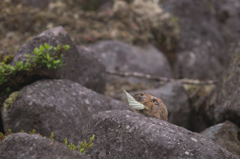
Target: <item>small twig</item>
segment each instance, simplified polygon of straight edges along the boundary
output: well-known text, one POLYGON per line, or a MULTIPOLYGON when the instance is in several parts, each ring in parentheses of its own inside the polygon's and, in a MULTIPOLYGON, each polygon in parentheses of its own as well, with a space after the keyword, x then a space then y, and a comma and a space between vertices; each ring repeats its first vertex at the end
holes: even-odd
POLYGON ((176 79, 163 77, 155 76, 147 74, 140 73, 136 72, 122 72, 110 71, 106 71, 108 74, 121 76, 126 77, 132 76, 135 77, 147 79, 152 80, 168 82, 173 81, 179 81, 183 83, 184 84, 201 85, 210 85, 215 84, 219 81, 215 80, 202 81, 190 79, 176 79))

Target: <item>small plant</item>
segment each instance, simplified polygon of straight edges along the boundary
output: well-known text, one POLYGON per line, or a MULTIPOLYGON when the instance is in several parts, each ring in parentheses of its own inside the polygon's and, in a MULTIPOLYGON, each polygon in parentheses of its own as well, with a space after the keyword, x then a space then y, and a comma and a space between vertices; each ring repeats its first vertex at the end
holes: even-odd
POLYGON ((9 128, 7 134, 4 135, 1 131, 0 133, 0 142, 9 135, 12 134, 12 130, 10 129, 9 128))
POLYGON ((64 141, 64 145, 67 146, 67 138, 65 138, 64 141))
POLYGON ((90 139, 90 140, 87 144, 85 140, 84 144, 83 142, 81 142, 79 147, 78 148, 81 153, 85 153, 86 150, 90 149, 93 145, 93 143, 92 143, 94 139, 95 135, 93 135, 90 139))
MULTIPOLYGON (((0 132, 0 142, 9 135, 12 134, 12 130, 10 129, 9 128, 7 134, 2 134, 4 133, 0 132)), ((36 130, 34 128, 31 132, 30 130, 28 134, 32 134, 30 135, 36 134, 36 130)), ((50 137, 49 138, 53 141, 54 141, 53 137, 54 138, 53 132, 52 132, 50 137)), ((21 129, 20 133, 24 133, 24 131, 25 130, 21 129)), ((40 135, 39 132, 38 135, 40 135)), ((46 138, 45 136, 44 138, 46 138)))
POLYGON ((28 134, 36 134, 36 130, 34 128, 31 132, 30 130, 28 134))
POLYGON ((44 46, 40 44, 39 48, 35 48, 33 52, 34 53, 33 55, 27 54, 26 56, 27 58, 25 62, 22 61, 16 62, 15 66, 10 65, 8 64, 10 60, 12 60, 13 56, 9 57, 8 58, 3 60, 4 61, 0 63, 0 88, 1 92, 0 93, 2 94, 13 91, 19 89, 21 84, 31 82, 31 77, 37 74, 40 75, 42 73, 38 74, 40 69, 46 67, 44 68, 53 69, 58 69, 62 67, 63 65, 63 51, 67 51, 70 47, 69 45, 59 45, 56 47, 51 46, 45 42, 44 46))
POLYGON ((50 138, 53 142, 55 140, 53 139, 54 137, 54 135, 52 131, 50 138))
MULTIPOLYGON (((87 143, 85 140, 84 144, 82 141, 78 147, 77 148, 74 144, 70 143, 70 145, 68 145, 68 149, 69 148, 72 150, 76 150, 78 148, 79 152, 84 153, 85 153, 86 150, 90 149, 93 145, 93 143, 92 143, 94 139, 95 135, 94 135, 89 139, 91 140, 87 143)), ((67 138, 65 138, 64 141, 64 145, 67 146, 67 138)))
MULTIPOLYGON (((91 140, 87 143, 85 140, 84 144, 82 141, 79 146, 76 146, 72 143, 69 144, 71 145, 67 145, 67 138, 64 139, 64 145, 68 147, 70 149, 75 151, 76 150, 77 150, 82 153, 86 153, 84 152, 89 149, 93 146, 93 143, 95 136, 94 134, 90 139, 91 140)), ((9 128, 7 134, 4 135, 1 131, 0 133, 0 142, 9 135, 12 134, 12 130, 10 129, 9 128)), ((36 130, 34 128, 31 132, 30 130, 28 134, 36 134, 36 130)), ((51 139, 53 142, 54 140, 54 136, 53 132, 52 132, 50 137, 48 138, 51 139)), ((24 130, 23 129, 19 132, 24 133, 24 130)), ((46 136, 43 137, 46 138, 46 136)), ((38 135, 40 135, 39 133, 38 135)))
POLYGON ((68 145, 68 149, 69 147, 70 149, 75 151, 77 147, 73 144, 71 143, 72 144, 68 145))

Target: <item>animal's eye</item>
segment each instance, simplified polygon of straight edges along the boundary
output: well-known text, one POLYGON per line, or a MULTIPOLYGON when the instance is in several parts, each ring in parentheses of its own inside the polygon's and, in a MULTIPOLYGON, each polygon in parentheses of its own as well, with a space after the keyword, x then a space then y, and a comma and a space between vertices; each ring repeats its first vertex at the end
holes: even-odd
POLYGON ((154 103, 159 101, 158 100, 154 98, 155 99, 150 100, 154 103))
POLYGON ((145 94, 141 93, 139 94, 142 96, 145 94))

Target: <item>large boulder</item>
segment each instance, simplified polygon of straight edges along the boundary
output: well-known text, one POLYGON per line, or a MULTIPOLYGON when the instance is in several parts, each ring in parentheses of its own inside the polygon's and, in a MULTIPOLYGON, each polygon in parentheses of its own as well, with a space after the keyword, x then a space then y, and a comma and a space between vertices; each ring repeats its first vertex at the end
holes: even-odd
POLYGON ((0 143, 0 158, 3 159, 37 159, 35 158, 54 159, 58 158, 61 159, 71 159, 75 158, 82 159, 90 159, 90 157, 80 153, 81 152, 74 151, 68 148, 68 147, 61 143, 50 140, 39 135, 31 135, 24 133, 17 133, 15 134, 11 134, 0 143))
POLYGON ((239 70, 240 62, 240 50, 236 51, 232 59, 230 66, 225 75, 221 80, 218 85, 217 89, 215 89, 209 98, 205 108, 204 110, 205 112, 204 116, 206 120, 206 122, 208 122, 213 125, 214 124, 222 122, 228 120, 234 123, 239 127, 240 127, 240 100, 239 96, 240 90, 239 88, 240 84, 240 75, 239 77, 240 69, 239 70))
POLYGON ((19 98, 11 105, 9 109, 3 108, 2 113, 2 118, 4 126, 4 130, 12 129, 13 132, 18 132, 22 129, 27 132, 35 128, 41 135, 50 136, 51 132, 54 132, 55 138, 56 140, 61 142, 67 137, 70 142, 77 144, 80 138, 79 138, 84 125, 88 121, 92 114, 96 113, 96 112, 114 109, 130 109, 130 107, 120 102, 104 96, 97 93, 91 90, 86 88, 79 84, 68 80, 41 80, 43 81, 38 81, 21 89, 19 98))
POLYGON ((38 35, 33 38, 19 49, 15 54, 15 56, 11 64, 15 64, 18 61, 25 61, 27 57, 24 55, 30 54, 34 54, 33 51, 35 47, 39 47, 40 44, 44 44, 45 42, 52 46, 56 46, 59 44, 67 45, 66 44, 70 45, 70 49, 68 51, 64 52, 64 56, 63 60, 65 64, 61 69, 57 70, 52 70, 44 69, 38 72, 44 71, 44 76, 54 79, 68 79, 81 84, 99 93, 103 93, 105 88, 105 67, 90 53, 88 51, 81 48, 78 49, 74 42, 72 41, 63 27, 59 26, 46 31, 38 35))
POLYGON ((240 128, 236 126, 236 125, 229 121, 225 121, 225 122, 218 124, 208 128, 202 132, 199 134, 201 134, 210 139, 224 148, 231 152, 235 154, 240 158, 240 139, 239 141, 240 133, 240 128))
MULTIPOLYGON (((88 46, 89 49, 92 50, 104 65, 107 71, 126 72, 135 72, 153 75, 156 76, 167 77, 171 78, 173 77, 170 65, 163 53, 159 51, 154 47, 150 45, 142 48, 134 46, 118 41, 110 41, 101 41, 94 44, 88 46)), ((156 87, 160 85, 159 82, 153 81, 132 77, 125 77, 125 78, 114 75, 107 75, 107 83, 114 87, 115 92, 118 92, 119 90, 116 85, 121 85, 123 86, 128 84, 132 86, 133 85, 143 85, 147 88, 152 87, 156 87)))
POLYGON ((217 159, 233 158, 237 159, 237 157, 205 137, 169 123, 158 119, 145 117, 136 113, 125 110, 121 111, 115 111, 107 111, 94 114, 85 128, 81 136, 82 140, 88 139, 93 134, 97 135, 92 148, 87 153, 93 158, 102 158, 106 159, 121 158, 131 159, 138 158, 148 159, 153 158, 192 158, 217 159))
POLYGON ((178 45, 176 51, 176 61, 174 67, 175 72, 179 78, 189 78, 205 80, 208 79, 217 79, 221 75, 223 70, 227 67, 229 60, 229 56, 226 52, 227 45, 221 33, 220 28, 221 24, 217 20, 211 11, 211 7, 210 3, 206 0, 201 1, 183 0, 166 0, 162 4, 164 11, 168 12, 179 19, 180 30, 180 36, 178 41, 178 45))
MULTIPOLYGON (((176 125, 184 127, 184 128, 189 129, 190 127, 189 122, 190 124, 190 119, 191 111, 188 99, 188 97, 185 90, 184 91, 183 85, 179 82, 169 82, 164 85, 156 89, 143 90, 135 92, 130 92, 131 95, 135 95, 133 94, 140 92, 145 92, 149 93, 158 98, 162 99, 168 110, 168 122, 169 122, 176 125)), ((115 99, 119 99, 125 103, 128 103, 127 100, 125 93, 120 95, 115 97, 117 98, 115 99)))
POLYGON ((240 24, 239 18, 240 12, 240 0, 210 0, 209 3, 211 5, 211 9, 213 13, 213 14, 216 18, 221 24, 221 31, 224 37, 225 38, 229 41, 233 41, 237 39, 238 40, 240 36, 240 32, 239 28, 240 24))
POLYGON ((164 54, 159 51, 154 47, 150 45, 143 48, 132 46, 128 44, 118 41, 112 41, 108 40, 110 41, 101 41, 89 46, 90 49, 93 50, 97 57, 99 57, 101 62, 105 65, 106 69, 109 70, 124 72, 139 72, 147 74, 151 74, 157 76, 169 77, 173 77, 172 74, 171 69, 166 57, 165 58, 164 54))

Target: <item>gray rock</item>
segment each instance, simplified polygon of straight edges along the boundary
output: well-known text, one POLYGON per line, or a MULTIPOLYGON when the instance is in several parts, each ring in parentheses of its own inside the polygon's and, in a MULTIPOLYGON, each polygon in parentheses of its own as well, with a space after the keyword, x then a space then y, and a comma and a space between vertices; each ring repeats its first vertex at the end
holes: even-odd
POLYGON ((116 111, 107 111, 94 114, 85 128, 81 136, 82 140, 88 139, 93 134, 97 135, 93 146, 87 153, 93 158, 115 159, 122 158, 128 159, 141 158, 146 159, 169 158, 191 158, 211 159, 219 158, 217 159, 233 158, 237 159, 238 157, 229 152, 218 145, 213 143, 212 141, 196 133, 191 132, 183 128, 176 126, 164 121, 153 118, 145 117, 136 113, 125 110, 121 111, 116 111))
POLYGON ((80 138, 79 137, 84 125, 89 119, 91 115, 97 112, 102 111, 114 109, 126 109, 130 110, 129 106, 126 105, 121 102, 108 98, 93 91, 88 89, 77 83, 67 80, 41 80, 43 81, 38 81, 21 89, 19 98, 16 100, 8 110, 3 109, 2 114, 2 118, 4 126, 4 130, 10 129, 14 132, 18 132, 22 129, 27 132, 35 128, 37 132, 44 136, 50 136, 51 132, 54 132, 55 138, 56 140, 61 142, 67 137, 70 142, 77 144, 80 138))
POLYGON ((238 50, 234 55, 229 68, 227 72, 223 78, 221 80, 218 85, 217 89, 212 93, 211 97, 209 97, 207 105, 205 109, 205 118, 207 118, 207 121, 211 123, 212 125, 218 123, 228 120, 234 123, 239 127, 240 127, 240 100, 239 96, 240 90, 239 88, 240 84, 240 75, 239 77, 240 69, 239 70, 240 62, 240 51, 238 50))
POLYGON ((223 37, 220 28, 221 24, 217 20, 212 13, 209 2, 206 0, 201 1, 183 0, 170 0, 162 2, 163 9, 179 19, 180 29, 180 36, 178 41, 178 45, 176 50, 177 54, 176 61, 174 68, 175 72, 179 78, 189 78, 205 80, 208 79, 217 79, 222 73, 222 72, 228 65, 230 57, 226 52, 227 46, 226 42, 223 37))
MULTIPOLYGON (((132 95, 139 92, 144 92, 149 93, 158 98, 162 99, 168 110, 168 122, 189 129, 190 118, 191 112, 189 104, 188 97, 181 83, 179 82, 170 82, 156 89, 147 90, 143 90, 135 92, 130 92, 131 96, 132 95)), ((125 94, 122 94, 116 98, 119 99, 125 103, 127 103, 127 99, 125 94)))
POLYGON ((82 47, 77 47, 80 55, 78 58, 78 62, 80 65, 80 67, 78 67, 78 71, 81 72, 77 82, 78 82, 88 88, 92 89, 97 92, 100 93, 104 93, 105 89, 106 76, 105 73, 105 68, 100 61, 94 54, 94 53, 87 49, 82 47))
POLYGON ((222 0, 210 0, 209 2, 211 6, 211 9, 214 14, 213 14, 216 18, 221 24, 221 31, 225 39, 227 39, 227 41, 238 40, 240 36, 240 28, 239 30, 240 23, 239 19, 240 11, 240 0, 226 0, 228 1, 222 0))
MULTIPOLYGON (((143 48, 132 46, 128 44, 118 41, 101 41, 97 43, 87 47, 92 50, 105 66, 107 70, 117 71, 122 72, 137 72, 154 75, 156 76, 169 77, 169 78, 173 77, 170 66, 165 56, 154 47, 150 45, 143 48)), ((119 82, 140 83, 144 82, 150 84, 154 84, 153 80, 150 82, 146 80, 131 77, 127 78, 121 78, 117 76, 108 75, 108 83, 115 80, 119 82)), ((154 82, 158 84, 160 82, 154 82)))
POLYGON ((236 126, 236 125, 229 121, 225 121, 224 123, 221 123, 213 126, 207 129, 200 133, 201 134, 210 139, 221 146, 239 157, 240 157, 240 139, 239 141, 240 133, 240 128, 236 126))
POLYGON ((61 143, 50 140, 39 135, 31 135, 24 133, 15 133, 10 135, 6 138, 0 143, 0 158, 3 159, 34 159, 38 158, 45 159, 75 159, 73 158, 80 159, 90 159, 90 157, 79 152, 69 149, 68 147, 61 143))
POLYGON ((20 48, 16 53, 12 63, 13 65, 17 61, 25 61, 26 57, 25 55, 29 53, 32 54, 35 47, 39 47, 40 44, 48 43, 49 45, 56 46, 59 44, 67 45, 66 44, 70 45, 70 49, 64 53, 64 58, 63 60, 65 64, 61 69, 57 70, 52 70, 44 69, 38 72, 44 72, 45 77, 46 75, 48 78, 59 79, 68 79, 81 84, 99 93, 103 93, 105 88, 105 67, 90 53, 86 50, 82 48, 78 49, 74 42, 72 41, 63 27, 59 26, 46 31, 36 36, 20 48))

